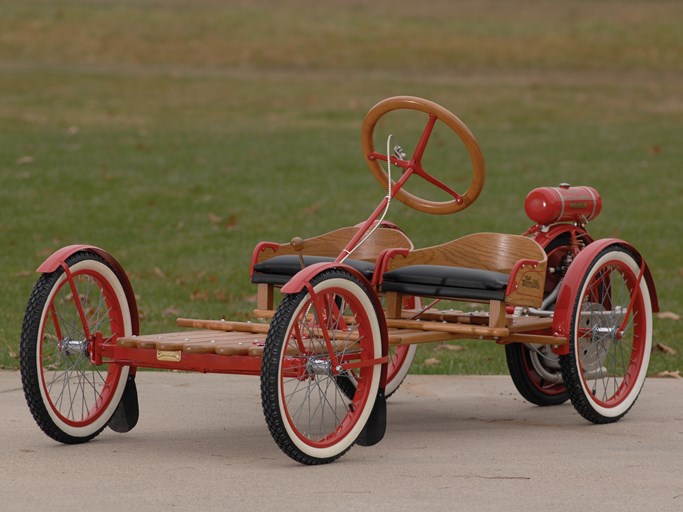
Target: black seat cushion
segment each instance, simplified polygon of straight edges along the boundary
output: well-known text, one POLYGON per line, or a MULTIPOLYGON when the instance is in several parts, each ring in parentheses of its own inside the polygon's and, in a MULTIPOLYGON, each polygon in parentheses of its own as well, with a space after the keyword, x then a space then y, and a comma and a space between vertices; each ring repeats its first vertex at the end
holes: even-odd
MULTIPOLYGON (((253 283, 263 283, 277 285, 284 285, 297 273, 301 270, 301 266, 298 255, 285 255, 272 258, 255 265, 253 274, 251 279, 253 283)), ((359 260, 348 259, 343 262, 362 273, 368 280, 372 280, 372 275, 374 271, 374 264, 370 262, 359 260)), ((303 256, 305 266, 309 266, 317 263, 332 262, 336 259, 332 257, 310 256, 303 256)))
POLYGON ((403 294, 447 298, 456 298, 478 300, 503 300, 509 278, 507 274, 493 271, 434 265, 414 265, 397 269, 383 274, 382 291, 395 291, 403 294))

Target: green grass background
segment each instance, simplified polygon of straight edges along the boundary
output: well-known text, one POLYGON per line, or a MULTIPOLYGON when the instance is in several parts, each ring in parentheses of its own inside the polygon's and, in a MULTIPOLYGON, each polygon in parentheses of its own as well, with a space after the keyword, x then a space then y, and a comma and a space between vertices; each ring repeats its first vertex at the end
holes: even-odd
MULTIPOLYGON (((384 97, 402 94, 422 96, 442 104, 463 119, 477 136, 487 160, 487 184, 478 202, 461 214, 435 218, 396 204, 389 216, 406 230, 417 246, 432 245, 473 231, 523 232, 529 224, 522 207, 529 189, 564 182, 594 185, 604 197, 603 213, 589 227, 595 237, 618 236, 641 249, 653 271, 662 310, 683 314, 682 204, 683 52, 683 2, 659 0, 606 0, 434 1, 304 1, 152 0, 109 2, 98 0, 0 0, 0 366, 15 367, 23 310, 37 275, 33 271, 53 250, 71 243, 91 243, 111 251, 130 274, 143 317, 142 332, 173 331, 175 316, 246 318, 255 301, 247 273, 252 247, 260 240, 286 241, 294 235, 310 236, 363 220, 383 194, 363 163, 359 142, 360 123, 369 108, 384 97)), ((414 371, 461 373, 506 373, 503 349, 491 343, 461 342, 468 350, 450 353, 422 346, 414 371), (441 365, 423 366, 427 357, 439 357, 441 365)), ((676 349, 677 355, 655 352, 650 371, 683 370, 683 344, 680 320, 655 319, 655 341, 676 349)))

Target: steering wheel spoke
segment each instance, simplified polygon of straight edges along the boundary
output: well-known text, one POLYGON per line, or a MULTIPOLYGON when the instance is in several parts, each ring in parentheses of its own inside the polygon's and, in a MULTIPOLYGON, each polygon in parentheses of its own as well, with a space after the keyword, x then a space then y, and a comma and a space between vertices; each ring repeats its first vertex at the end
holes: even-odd
MULTIPOLYGON (((400 159, 392 155, 390 158, 391 165, 404 169, 411 167, 411 162, 407 160, 400 159)), ((374 152, 368 154, 368 160, 380 160, 385 162, 388 160, 386 155, 374 152)))
POLYGON ((434 185, 445 192, 450 195, 457 204, 462 204, 463 200, 463 196, 458 193, 447 185, 430 174, 421 167, 415 169, 414 172, 428 182, 434 185))

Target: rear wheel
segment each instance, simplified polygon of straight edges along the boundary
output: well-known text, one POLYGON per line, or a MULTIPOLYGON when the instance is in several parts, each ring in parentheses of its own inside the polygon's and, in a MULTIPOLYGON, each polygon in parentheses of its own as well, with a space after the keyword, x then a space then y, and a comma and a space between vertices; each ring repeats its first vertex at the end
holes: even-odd
POLYGON ((367 363, 382 356, 381 334, 374 305, 364 284, 348 272, 341 270, 329 270, 315 277, 312 282, 315 298, 305 289, 296 294, 287 295, 279 305, 266 341, 261 373, 261 390, 264 413, 272 436, 285 454, 297 461, 306 464, 320 464, 332 462, 348 451, 358 438, 368 420, 378 394, 382 364, 367 363), (353 388, 343 384, 348 379, 354 382, 353 388))
POLYGON ((553 353, 549 345, 530 346, 522 343, 513 343, 505 346, 506 359, 510 375, 517 390, 528 402, 540 406, 549 406, 563 404, 569 397, 563 381, 558 357, 553 353))
POLYGON ((635 402, 643 386, 649 362, 652 343, 652 309, 647 281, 642 278, 640 266, 632 253, 622 246, 616 245, 607 248, 595 256, 582 280, 574 307, 571 321, 569 354, 561 357, 564 380, 574 406, 583 417, 594 423, 607 423, 616 421, 625 415, 635 402))
MULTIPOLYGON (((520 343, 513 343, 505 346, 506 360, 510 375, 517 390, 524 399, 533 404, 540 406, 548 406, 559 405, 569 400, 569 395, 564 384, 558 355, 554 354, 550 345, 531 345, 520 343)), ((564 233, 551 241, 544 249, 548 258, 548 268, 556 269, 554 273, 547 272, 544 294, 544 308, 550 310, 554 309, 554 295, 573 255, 569 235, 564 233)))
POLYGON ((129 368, 115 363, 96 365, 91 360, 95 334, 99 333, 106 342, 131 333, 131 313, 123 287, 111 268, 99 255, 89 252, 79 252, 68 258, 66 264, 72 277, 73 288, 63 268, 41 275, 30 297, 23 323, 20 351, 21 378, 27 403, 36 422, 47 435, 58 441, 69 444, 86 442, 99 434, 108 423, 120 400, 125 386, 129 368))
POLYGON ((400 345, 398 346, 390 346, 389 351, 389 357, 387 371, 386 398, 392 396, 398 389, 408 374, 417 350, 417 345, 400 345))

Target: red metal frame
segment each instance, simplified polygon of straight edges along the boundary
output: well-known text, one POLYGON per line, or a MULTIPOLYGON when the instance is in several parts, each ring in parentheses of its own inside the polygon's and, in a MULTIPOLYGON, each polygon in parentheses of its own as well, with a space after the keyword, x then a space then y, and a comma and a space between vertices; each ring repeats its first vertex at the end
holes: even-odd
POLYGON ((217 373, 255 375, 260 375, 261 358, 252 356, 225 356, 214 354, 197 354, 181 352, 181 361, 167 361, 157 359, 157 350, 142 348, 130 348, 118 346, 114 343, 102 343, 99 351, 103 360, 125 365, 140 367, 172 370, 191 371, 206 373, 217 373))
POLYGON ((586 230, 573 224, 561 223, 552 225, 545 229, 538 225, 531 226, 524 234, 528 236, 539 244, 544 249, 554 240, 564 234, 569 234, 572 244, 579 248, 579 244, 588 245, 593 242, 593 238, 588 234, 586 230))
POLYGON ((275 251, 279 248, 279 244, 271 242, 265 242, 265 241, 257 244, 253 252, 251 260, 250 269, 250 278, 253 277, 254 267, 257 264, 260 253, 268 249, 275 251))

